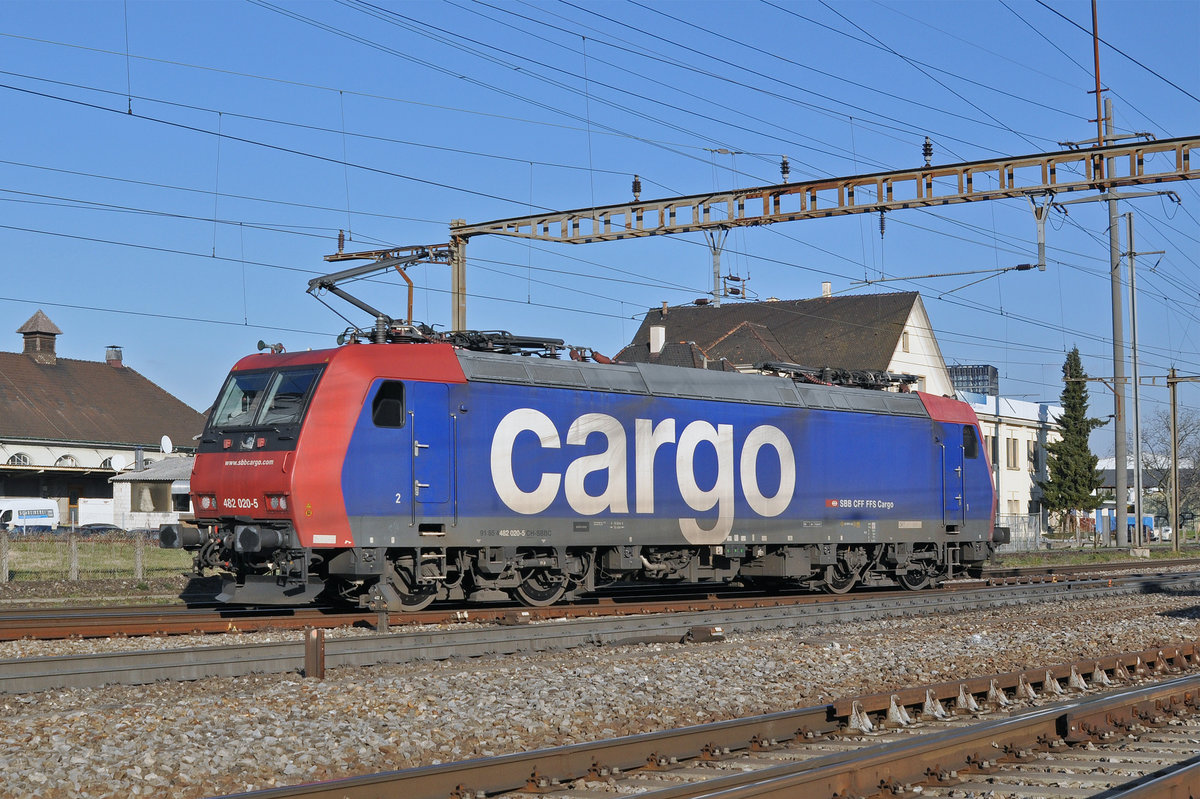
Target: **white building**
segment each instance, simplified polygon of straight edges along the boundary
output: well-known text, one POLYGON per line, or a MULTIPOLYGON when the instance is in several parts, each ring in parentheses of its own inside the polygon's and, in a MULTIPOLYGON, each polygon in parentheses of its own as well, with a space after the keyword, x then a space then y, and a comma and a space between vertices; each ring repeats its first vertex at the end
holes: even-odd
POLYGON ((109 478, 113 488, 113 524, 128 530, 144 528, 157 529, 160 525, 179 522, 181 517, 192 512, 189 493, 189 482, 194 459, 190 457, 171 457, 153 463, 142 470, 126 471, 109 478))
POLYGON ((1039 483, 1048 479, 1046 451, 1046 444, 1062 439, 1057 422, 1064 411, 1059 406, 958 391, 958 398, 970 403, 979 419, 992 469, 997 499, 998 524, 1005 524, 1017 530, 1037 523, 1039 531, 1045 529, 1046 517, 1039 483))

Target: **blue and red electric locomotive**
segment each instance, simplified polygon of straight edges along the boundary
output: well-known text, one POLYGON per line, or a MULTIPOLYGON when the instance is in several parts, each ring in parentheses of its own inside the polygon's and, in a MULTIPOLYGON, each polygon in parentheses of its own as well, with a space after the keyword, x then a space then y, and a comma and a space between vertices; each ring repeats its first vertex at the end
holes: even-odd
POLYGON ((993 486, 975 415, 969 406, 950 398, 809 384, 776 374, 743 374, 643 364, 607 364, 479 351, 461 337, 425 342, 416 333, 377 344, 350 343, 331 350, 250 355, 237 363, 221 391, 200 442, 190 485, 198 528, 164 527, 162 542, 194 551, 196 571, 216 570, 225 576, 224 600, 251 603, 303 603, 321 594, 392 609, 418 609, 437 599, 515 599, 541 606, 621 580, 662 580, 790 585, 841 593, 856 585, 898 585, 914 590, 979 571, 1004 532, 993 528, 993 486))

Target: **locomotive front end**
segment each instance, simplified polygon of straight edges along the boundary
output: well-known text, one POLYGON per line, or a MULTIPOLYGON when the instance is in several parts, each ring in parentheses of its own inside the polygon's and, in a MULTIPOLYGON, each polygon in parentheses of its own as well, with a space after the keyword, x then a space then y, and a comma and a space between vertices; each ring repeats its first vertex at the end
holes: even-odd
POLYGON ((200 441, 190 482, 197 528, 168 525, 159 532, 162 546, 193 551, 196 574, 212 568, 225 574, 220 600, 251 604, 304 603, 320 593, 324 583, 310 578, 313 570, 312 554, 300 540, 293 491, 295 455, 304 431, 306 416, 326 366, 313 352, 294 355, 255 355, 242 360, 229 375, 213 408, 200 441))

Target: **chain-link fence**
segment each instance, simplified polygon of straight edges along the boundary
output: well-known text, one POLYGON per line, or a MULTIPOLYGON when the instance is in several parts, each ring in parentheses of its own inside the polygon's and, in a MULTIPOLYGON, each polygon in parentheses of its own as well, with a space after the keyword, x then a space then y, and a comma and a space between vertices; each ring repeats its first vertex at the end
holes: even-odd
POLYGON ((135 579, 139 580, 177 575, 191 570, 191 554, 183 550, 160 548, 156 530, 86 529, 53 533, 23 534, 0 532, 0 581, 135 579))
POLYGON ((999 553, 1010 553, 1031 551, 1043 548, 1045 532, 1040 514, 997 514, 995 524, 1010 529, 1010 541, 997 549, 999 553))

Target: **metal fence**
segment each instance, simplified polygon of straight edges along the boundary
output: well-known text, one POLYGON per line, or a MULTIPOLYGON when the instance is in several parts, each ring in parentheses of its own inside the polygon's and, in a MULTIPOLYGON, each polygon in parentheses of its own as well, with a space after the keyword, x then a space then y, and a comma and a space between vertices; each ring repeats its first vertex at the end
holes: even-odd
POLYGON ((156 532, 115 530, 96 535, 66 530, 56 533, 24 534, 0 532, 0 582, 17 581, 32 581, 122 579, 139 580, 177 575, 191 570, 191 555, 183 550, 160 549, 156 532))
POLYGON ((1045 531, 1040 514, 997 514, 995 524, 999 526, 1008 527, 1010 531, 1010 542, 997 548, 1000 553, 1009 553, 1031 551, 1043 548, 1045 531))

